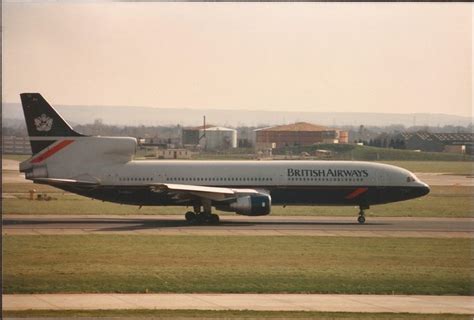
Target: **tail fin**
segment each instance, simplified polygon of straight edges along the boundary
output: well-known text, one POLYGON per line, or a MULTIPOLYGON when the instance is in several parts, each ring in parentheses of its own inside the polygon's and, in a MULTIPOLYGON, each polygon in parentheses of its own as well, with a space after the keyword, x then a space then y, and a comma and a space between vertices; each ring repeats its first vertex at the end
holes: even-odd
POLYGON ((73 130, 71 127, 39 93, 22 93, 20 95, 28 132, 30 138, 30 142, 33 154, 36 154, 45 148, 49 146, 62 137, 83 136, 83 135, 73 130), (44 136, 44 140, 40 138, 44 136))

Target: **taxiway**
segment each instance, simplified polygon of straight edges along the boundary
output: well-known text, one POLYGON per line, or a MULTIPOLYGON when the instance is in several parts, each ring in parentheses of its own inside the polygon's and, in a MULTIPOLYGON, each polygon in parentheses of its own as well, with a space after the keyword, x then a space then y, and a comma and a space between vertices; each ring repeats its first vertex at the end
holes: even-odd
POLYGON ((379 217, 369 217, 365 225, 357 224, 355 217, 296 217, 280 216, 250 217, 230 215, 222 215, 220 225, 190 225, 180 216, 173 215, 163 216, 138 215, 127 216, 67 215, 44 215, 40 216, 26 215, 3 215, 3 234, 9 235, 32 234, 152 234, 175 235, 280 235, 333 236, 388 237, 428 237, 451 238, 474 238, 474 218, 422 218, 400 217, 383 218, 379 217))
POLYGON ((474 314, 474 297, 466 296, 432 296, 410 295, 361 295, 327 294, 114 294, 110 294, 13 294, 3 295, 3 302, 4 310, 86 310, 109 309, 164 309, 175 310, 184 309, 207 310, 243 310, 298 311, 353 312, 400 313, 435 313, 474 314))

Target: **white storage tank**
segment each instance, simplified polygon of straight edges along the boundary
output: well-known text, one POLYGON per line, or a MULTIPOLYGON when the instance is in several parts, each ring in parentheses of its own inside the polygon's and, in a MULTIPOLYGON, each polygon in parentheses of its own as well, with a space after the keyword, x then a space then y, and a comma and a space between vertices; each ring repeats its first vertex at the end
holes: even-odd
MULTIPOLYGON (((202 139, 200 144, 210 150, 217 150, 233 148, 237 148, 237 130, 229 128, 221 127, 213 127, 205 129, 205 138, 202 139)), ((200 136, 204 136, 204 131, 202 128, 200 131, 200 136)))

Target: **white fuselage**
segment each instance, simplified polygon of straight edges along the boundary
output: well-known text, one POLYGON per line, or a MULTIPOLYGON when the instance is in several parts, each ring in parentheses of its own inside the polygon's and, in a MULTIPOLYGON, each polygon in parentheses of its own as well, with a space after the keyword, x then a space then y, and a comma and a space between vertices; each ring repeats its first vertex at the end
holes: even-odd
POLYGON ((169 161, 161 160, 154 161, 148 160, 138 160, 104 168, 98 172, 89 172, 106 184, 129 185, 149 184, 151 182, 188 184, 210 186, 294 186, 400 186, 427 186, 423 182, 419 181, 416 176, 407 170, 394 166, 376 163, 352 161, 189 161, 173 160, 169 161))

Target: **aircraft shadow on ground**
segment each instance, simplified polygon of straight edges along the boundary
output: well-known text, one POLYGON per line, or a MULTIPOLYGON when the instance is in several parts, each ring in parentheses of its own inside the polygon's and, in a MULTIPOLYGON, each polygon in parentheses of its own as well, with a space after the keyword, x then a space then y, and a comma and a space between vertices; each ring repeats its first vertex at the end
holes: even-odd
MULTIPOLYGON (((101 219, 88 218, 84 219, 56 219, 52 220, 34 219, 7 219, 3 220, 3 225, 7 227, 10 226, 17 226, 21 228, 27 228, 30 226, 34 228, 41 226, 47 230, 47 225, 51 225, 51 229, 92 229, 96 231, 131 231, 153 229, 163 229, 180 228, 199 229, 204 227, 207 229, 211 228, 217 230, 222 229, 233 228, 237 229, 242 228, 242 230, 248 229, 258 228, 263 231, 266 230, 272 230, 279 226, 283 229, 290 227, 321 226, 331 226, 352 227, 360 225, 356 222, 304 221, 231 221, 222 220, 218 225, 196 225, 190 224, 183 219, 170 220, 148 219, 101 219)), ((389 223, 373 223, 369 222, 360 228, 367 226, 383 226, 392 225, 389 223)), ((307 229, 303 228, 300 230, 313 230, 310 228, 307 229)), ((352 228, 343 230, 354 230, 352 228)))

